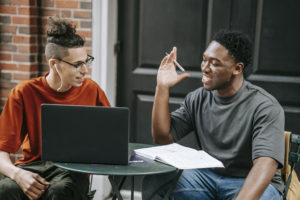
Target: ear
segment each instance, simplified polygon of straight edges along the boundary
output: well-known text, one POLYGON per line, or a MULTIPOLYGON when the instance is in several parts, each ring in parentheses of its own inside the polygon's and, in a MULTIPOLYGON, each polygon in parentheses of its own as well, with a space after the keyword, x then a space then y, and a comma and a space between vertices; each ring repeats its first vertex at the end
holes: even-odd
POLYGON ((238 64, 237 62, 233 68, 233 73, 234 75, 238 75, 242 73, 244 68, 244 64, 242 62, 238 62, 238 64))
POLYGON ((56 63, 56 59, 49 59, 48 62, 49 67, 52 69, 56 68, 54 66, 56 63))

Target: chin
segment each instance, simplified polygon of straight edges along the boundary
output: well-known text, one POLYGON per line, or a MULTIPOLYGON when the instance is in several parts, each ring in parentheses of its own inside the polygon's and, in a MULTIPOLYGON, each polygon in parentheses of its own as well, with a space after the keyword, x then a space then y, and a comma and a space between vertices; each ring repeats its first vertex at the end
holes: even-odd
POLYGON ((210 86, 203 84, 203 87, 204 89, 210 91, 215 89, 211 86, 210 86))
POLYGON ((74 86, 72 87, 81 87, 83 83, 76 83, 72 85, 74 86))

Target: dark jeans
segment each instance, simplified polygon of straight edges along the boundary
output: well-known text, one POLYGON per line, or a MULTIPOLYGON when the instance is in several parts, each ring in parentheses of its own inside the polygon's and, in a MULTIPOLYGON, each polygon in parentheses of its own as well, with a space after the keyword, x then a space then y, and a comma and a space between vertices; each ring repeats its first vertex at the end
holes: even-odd
MULTIPOLYGON (((40 199, 45 200, 86 200, 89 186, 89 179, 87 174, 84 174, 73 172, 59 168, 53 165, 52 162, 47 162, 38 161, 27 164, 17 165, 21 168, 38 174, 49 182, 50 182, 50 186, 43 194, 40 199)), ((28 200, 27 196, 24 193, 15 181, 7 177, 5 177, 0 180, 0 199, 11 200, 28 200)))
MULTIPOLYGON (((170 197, 170 200, 192 200, 196 199, 205 200, 230 200, 235 199, 241 188, 246 178, 235 178, 223 176, 216 173, 209 169, 193 169, 191 170, 184 170, 177 183, 170 197)), ((169 173, 167 174, 147 176, 143 180, 142 194, 143 200, 161 200, 165 193, 167 189, 163 189, 156 197, 151 195, 162 185, 167 182, 174 177, 176 173, 169 173)), ((282 200, 282 197, 278 191, 270 183, 269 185, 259 200, 282 200)))

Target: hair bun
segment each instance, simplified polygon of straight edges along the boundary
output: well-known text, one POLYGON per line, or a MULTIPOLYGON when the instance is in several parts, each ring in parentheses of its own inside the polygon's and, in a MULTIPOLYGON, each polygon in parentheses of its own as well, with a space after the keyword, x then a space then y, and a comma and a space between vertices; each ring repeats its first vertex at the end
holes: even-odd
POLYGON ((70 35, 74 35, 76 31, 76 28, 72 23, 65 20, 62 20, 58 18, 57 19, 53 19, 51 16, 49 19, 49 21, 47 33, 48 37, 69 37, 70 35))

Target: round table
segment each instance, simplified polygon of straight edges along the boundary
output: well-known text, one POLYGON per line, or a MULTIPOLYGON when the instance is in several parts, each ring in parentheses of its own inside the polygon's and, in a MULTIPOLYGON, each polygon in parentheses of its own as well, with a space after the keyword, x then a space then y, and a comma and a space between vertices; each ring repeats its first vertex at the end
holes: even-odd
MULTIPOLYGON (((112 186, 113 192, 118 198, 119 200, 123 200, 120 194, 120 190, 127 176, 132 176, 131 183, 131 199, 133 199, 134 183, 134 176, 143 175, 148 175, 164 173, 173 172, 177 170, 177 168, 158 162, 137 156, 137 155, 132 154, 128 165, 121 165, 99 164, 73 163, 61 163, 55 162, 54 165, 58 166, 58 167, 72 171, 91 174, 102 175, 109 175, 109 180, 112 186), (118 186, 114 179, 114 176, 123 176, 123 177, 118 186)), ((154 145, 134 143, 129 143, 129 150, 131 153, 135 149, 144 148, 153 146, 154 145)), ((178 174, 175 178, 168 191, 166 195, 166 200, 171 193, 178 179, 182 172, 183 171, 179 170, 178 174)))

